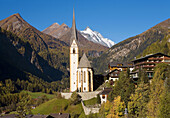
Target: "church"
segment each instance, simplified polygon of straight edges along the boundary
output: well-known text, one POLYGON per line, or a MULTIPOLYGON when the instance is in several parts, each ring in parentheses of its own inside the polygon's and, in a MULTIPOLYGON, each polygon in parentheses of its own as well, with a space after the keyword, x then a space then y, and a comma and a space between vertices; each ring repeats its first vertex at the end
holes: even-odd
POLYGON ((70 92, 75 92, 73 91, 82 92, 88 92, 93 91, 93 71, 89 61, 85 53, 83 55, 79 63, 79 43, 77 35, 76 25, 75 22, 75 18, 74 9, 73 12, 73 18, 71 30, 70 47, 70 92))

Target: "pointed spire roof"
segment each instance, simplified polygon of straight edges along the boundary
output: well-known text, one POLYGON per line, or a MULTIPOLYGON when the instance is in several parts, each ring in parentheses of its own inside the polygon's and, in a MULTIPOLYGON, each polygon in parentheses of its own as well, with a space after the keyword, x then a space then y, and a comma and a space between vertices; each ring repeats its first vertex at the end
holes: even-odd
POLYGON ((85 53, 84 53, 81 59, 80 58, 80 62, 78 68, 91 68, 91 66, 89 61, 85 53))
POLYGON ((71 35, 70 44, 70 46, 74 39, 75 40, 76 40, 77 43, 77 32, 76 27, 75 18, 74 7, 73 9, 73 18, 71 30, 71 35))

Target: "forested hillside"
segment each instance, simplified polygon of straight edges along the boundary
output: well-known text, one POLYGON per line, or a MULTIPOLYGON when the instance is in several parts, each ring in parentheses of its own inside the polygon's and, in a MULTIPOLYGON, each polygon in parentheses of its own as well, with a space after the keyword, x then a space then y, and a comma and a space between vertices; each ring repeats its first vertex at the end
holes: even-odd
MULTIPOLYGON (((94 59, 92 63, 96 73, 104 73, 108 68, 108 64, 115 61, 118 62, 125 62, 133 60, 134 58, 140 54, 142 54, 145 49, 157 41, 162 42, 162 46, 166 40, 162 40, 166 38, 169 42, 169 39, 167 39, 169 31, 170 23, 170 19, 168 19, 164 21, 155 26, 140 34, 136 36, 132 37, 129 38, 115 45, 108 50, 99 57, 94 59)), ((160 52, 162 49, 158 48, 156 51, 160 52)), ((169 45, 165 45, 166 47, 169 45)))
MULTIPOLYGON (((65 77, 68 77, 68 74, 67 67, 69 67, 69 49, 68 45, 64 42, 49 35, 43 33, 39 31, 35 28, 29 24, 18 14, 15 14, 5 19, 0 21, 0 27, 3 28, 3 29, 11 32, 20 38, 22 41, 27 42, 27 46, 28 44, 32 50, 33 51, 30 51, 29 55, 39 55, 39 60, 33 57, 32 58, 33 59, 37 60, 35 65, 42 73, 42 69, 38 66, 40 65, 42 65, 45 67, 46 71, 49 71, 49 74, 53 74, 54 78, 55 76, 55 80, 58 80, 65 77), (51 66, 53 68, 55 68, 55 70, 53 70, 47 69, 51 66), (62 73, 55 72, 53 71, 58 70, 62 73), (48 61, 46 62, 42 61, 44 60, 48 61), (41 60, 40 58, 41 56, 41 60), (57 79, 56 77, 57 75, 57 79)), ((26 59, 29 60, 31 62, 31 57, 29 58, 26 59)), ((33 61, 34 63, 36 62, 34 61, 33 61)))
POLYGON ((170 55, 170 35, 169 33, 166 37, 165 35, 165 38, 161 40, 159 40, 147 47, 141 54, 137 56, 137 58, 142 56, 146 56, 146 55, 155 53, 160 52, 164 54, 170 55))
POLYGON ((0 76, 1 80, 4 80, 10 78, 13 80, 16 80, 17 78, 22 79, 27 79, 27 74, 30 73, 47 81, 52 81, 61 80, 61 77, 65 74, 61 71, 52 67, 48 64, 48 62, 38 55, 34 49, 32 49, 32 48, 28 41, 20 38, 13 34, 8 31, 4 30, 0 28, 0 72, 0 76))

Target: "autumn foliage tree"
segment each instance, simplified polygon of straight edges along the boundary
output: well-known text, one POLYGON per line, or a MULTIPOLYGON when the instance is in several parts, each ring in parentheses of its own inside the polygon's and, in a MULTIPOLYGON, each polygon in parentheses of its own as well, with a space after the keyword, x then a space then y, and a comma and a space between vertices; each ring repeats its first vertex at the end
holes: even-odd
POLYGON ((126 107, 124 102, 121 102, 121 96, 117 96, 117 98, 116 96, 113 102, 113 106, 110 108, 109 115, 108 113, 107 118, 118 118, 123 116, 124 114, 125 107, 126 107))

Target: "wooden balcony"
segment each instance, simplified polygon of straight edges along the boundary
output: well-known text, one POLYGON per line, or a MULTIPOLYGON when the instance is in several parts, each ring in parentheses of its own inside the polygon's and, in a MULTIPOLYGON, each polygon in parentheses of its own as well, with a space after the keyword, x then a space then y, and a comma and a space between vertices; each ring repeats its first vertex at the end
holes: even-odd
POLYGON ((163 60, 163 58, 156 58, 150 57, 152 58, 148 58, 148 60, 163 60))
POLYGON ((156 66, 154 65, 144 65, 141 67, 146 68, 154 68, 156 66))
POLYGON ((147 61, 144 62, 136 63, 135 66, 140 65, 151 64, 155 64, 160 63, 162 62, 145 62, 147 61))

